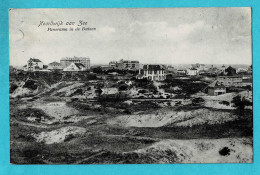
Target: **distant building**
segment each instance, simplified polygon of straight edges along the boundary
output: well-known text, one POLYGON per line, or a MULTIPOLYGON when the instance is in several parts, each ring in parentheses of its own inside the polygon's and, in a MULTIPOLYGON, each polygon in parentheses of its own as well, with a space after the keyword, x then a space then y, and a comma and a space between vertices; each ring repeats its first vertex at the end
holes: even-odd
POLYGON ((79 63, 72 63, 67 67, 62 70, 65 71, 72 71, 70 72, 79 71, 86 71, 87 70, 85 66, 83 64, 79 63))
POLYGON ((63 68, 61 63, 55 62, 50 63, 48 65, 48 69, 51 70, 62 70, 63 68))
POLYGON ((215 68, 213 65, 207 70, 208 75, 218 75, 220 71, 219 70, 216 66, 215 68))
POLYGON ((226 74, 225 73, 225 69, 226 69, 225 65, 222 65, 221 69, 220 67, 220 73, 226 74))
POLYGON ((90 69, 90 58, 84 57, 77 57, 76 56, 72 57, 62 58, 60 61, 61 64, 63 69, 66 68, 72 64, 70 63, 79 63, 83 65, 84 65, 84 66, 86 70, 90 69))
POLYGON ((242 85, 245 86, 251 86, 252 88, 252 79, 242 79, 242 85))
POLYGON ((177 69, 177 74, 180 75, 186 75, 187 71, 186 73, 186 70, 179 69, 178 71, 177 69))
POLYGON ((225 70, 225 71, 229 77, 230 76, 236 75, 236 69, 230 66, 226 69, 225 70))
POLYGON ((238 68, 236 72, 237 72, 237 74, 243 73, 247 73, 248 69, 242 68, 238 68))
POLYGON ((119 69, 130 70, 138 70, 140 68, 140 64, 139 61, 133 60, 125 60, 121 59, 119 62, 115 61, 113 61, 109 62, 109 66, 119 69))
POLYGON ((17 69, 12 66, 9 66, 9 72, 12 73, 17 71, 17 69))
POLYGON ((250 72, 252 75, 252 65, 248 67, 247 71, 250 75, 250 72))
POLYGON ((166 79, 165 68, 161 65, 152 65, 146 64, 148 65, 143 65, 143 68, 141 69, 139 69, 139 74, 137 75, 137 79, 146 79, 154 81, 154 80, 157 81, 162 81, 166 79))
POLYGON ((199 71, 204 71, 206 69, 205 64, 201 64, 197 63, 196 64, 192 64, 191 67, 193 69, 197 69, 197 73, 201 72, 199 71))
POLYGON ((207 91, 208 95, 215 96, 219 95, 227 93, 226 92, 226 87, 223 85, 224 84, 216 80, 213 82, 209 85, 208 84, 207 91))
POLYGON ((109 64, 110 67, 117 68, 119 67, 119 63, 116 61, 110 61, 109 64))
POLYGON ((172 66, 168 66, 166 69, 167 73, 172 73, 176 74, 177 73, 177 69, 172 66))
POLYGON ((187 75, 194 76, 196 76, 198 74, 198 70, 195 68, 189 68, 191 69, 187 69, 187 75))
POLYGON ((109 65, 101 65, 100 68, 104 71, 110 70, 115 68, 109 65))
POLYGON ((229 87, 233 86, 236 87, 242 87, 243 85, 242 80, 242 76, 236 75, 234 76, 218 76, 217 79, 221 84, 222 82, 224 86, 229 87))
POLYGON ((23 67, 24 71, 35 71, 42 70, 44 65, 42 61, 38 59, 32 58, 31 58, 26 62, 28 63, 24 66, 23 67))

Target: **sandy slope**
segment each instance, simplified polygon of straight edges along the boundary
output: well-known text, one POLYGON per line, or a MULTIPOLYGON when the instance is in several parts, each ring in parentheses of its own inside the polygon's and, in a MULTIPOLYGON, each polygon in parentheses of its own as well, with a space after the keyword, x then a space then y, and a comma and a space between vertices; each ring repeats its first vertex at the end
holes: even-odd
POLYGON ((148 155, 156 159, 158 163, 251 163, 253 160, 252 138, 224 138, 222 139, 204 139, 182 140, 164 140, 156 143, 149 147, 137 150, 135 152, 142 154, 148 155), (227 147, 229 151, 226 155, 222 155, 218 152, 225 147, 227 147))
POLYGON ((201 125, 206 123, 209 124, 217 124, 222 123, 236 119, 236 116, 231 114, 227 112, 213 111, 206 109, 200 109, 196 110, 188 111, 186 112, 182 111, 176 112, 178 111, 160 111, 157 113, 145 114, 129 115, 125 115, 119 116, 113 119, 107 120, 108 124, 114 125, 118 125, 128 127, 159 127, 171 124, 171 125, 176 126, 188 126, 190 127, 194 125, 201 125))
POLYGON ((60 143, 64 141, 68 135, 73 135, 73 136, 85 133, 86 131, 86 129, 81 127, 71 126, 67 126, 69 127, 64 127, 59 129, 48 132, 42 132, 38 134, 32 134, 32 135, 36 140, 36 142, 42 142, 46 144, 60 143))

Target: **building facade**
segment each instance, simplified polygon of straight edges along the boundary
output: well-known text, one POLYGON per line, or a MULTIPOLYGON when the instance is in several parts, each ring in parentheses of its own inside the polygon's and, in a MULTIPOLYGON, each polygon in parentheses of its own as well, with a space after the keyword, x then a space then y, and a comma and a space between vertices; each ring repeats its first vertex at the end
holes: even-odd
POLYGON ((161 65, 150 65, 146 64, 148 65, 143 65, 143 68, 141 69, 139 69, 139 74, 137 75, 137 79, 146 79, 154 81, 162 81, 166 79, 165 68, 161 65))
POLYGON ((30 58, 27 62, 27 64, 23 67, 24 69, 24 71, 37 71, 42 70, 44 65, 42 61, 38 59, 32 58, 30 58))
POLYGON ((53 62, 48 64, 48 69, 51 70, 62 70, 63 69, 62 64, 61 64, 57 62, 53 62))
POLYGON ((208 84, 207 91, 208 95, 215 96, 219 95, 227 93, 226 92, 226 87, 223 85, 224 84, 216 80, 213 82, 209 85, 208 84))
POLYGON ((192 76, 196 76, 198 74, 198 70, 195 68, 189 68, 191 69, 187 69, 187 75, 192 76))
POLYGON ((140 69, 140 65, 139 61, 133 60, 125 60, 121 59, 119 62, 115 61, 113 61, 109 62, 109 66, 119 69, 130 70, 136 70, 140 69))
POLYGON ((71 63, 79 63, 84 65, 86 70, 90 69, 90 58, 86 57, 79 57, 73 56, 75 57, 69 57, 63 58, 60 60, 60 64, 61 64, 63 69, 71 65, 71 63))
POLYGON ((177 70, 177 74, 180 75, 186 75, 187 73, 187 71, 182 69, 178 69, 180 70, 177 70))
POLYGON ((82 71, 86 71, 87 70, 85 66, 83 64, 79 63, 71 63, 68 67, 64 68, 63 71, 68 72, 73 72, 82 71))
POLYGON ((239 76, 235 75, 237 76, 218 76, 217 79, 221 84, 222 82, 224 86, 229 87, 233 86, 236 87, 241 87, 243 86, 242 77, 243 76, 239 76))

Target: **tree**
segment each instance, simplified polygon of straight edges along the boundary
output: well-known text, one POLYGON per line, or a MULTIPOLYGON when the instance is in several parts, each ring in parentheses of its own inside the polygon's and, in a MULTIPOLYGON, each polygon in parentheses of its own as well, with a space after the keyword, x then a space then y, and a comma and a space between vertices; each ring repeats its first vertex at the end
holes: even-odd
POLYGON ((243 114, 244 114, 245 107, 248 106, 252 105, 252 102, 251 102, 247 100, 243 97, 243 98, 239 95, 237 96, 235 96, 232 100, 231 102, 234 103, 235 107, 236 105, 237 111, 238 113, 242 115, 243 114))
POLYGON ((97 68, 93 68, 93 73, 100 74, 104 73, 103 72, 102 68, 100 67, 95 67, 97 68))
POLYGON ((231 67, 230 65, 226 70, 225 68, 225 73, 226 71, 228 76, 232 76, 236 74, 236 69, 231 67))
POLYGON ((127 90, 128 86, 125 84, 121 84, 123 85, 120 85, 118 89, 119 91, 123 91, 127 90))
POLYGON ((98 87, 95 91, 95 92, 98 97, 102 94, 103 90, 102 92, 101 88, 98 87))
POLYGON ((200 97, 192 99, 192 105, 202 105, 205 101, 203 98, 200 97))

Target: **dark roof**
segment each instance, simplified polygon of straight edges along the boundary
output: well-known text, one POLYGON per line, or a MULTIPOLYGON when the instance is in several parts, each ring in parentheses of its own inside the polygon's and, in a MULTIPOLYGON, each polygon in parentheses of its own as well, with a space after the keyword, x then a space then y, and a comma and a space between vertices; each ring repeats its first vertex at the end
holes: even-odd
POLYGON ((160 65, 145 65, 144 64, 143 69, 148 70, 164 70, 164 68, 160 65))
POLYGON ((220 78, 242 78, 242 76, 240 75, 237 75, 233 76, 217 76, 220 78))
POLYGON ((216 80, 215 81, 208 85, 208 87, 225 87, 225 86, 216 80))
POLYGON ((82 64, 80 63, 79 63, 74 63, 79 69, 82 68, 86 67, 82 64))
POLYGON ((132 60, 134 61, 128 60, 123 60, 123 63, 139 63, 139 61, 136 61, 132 60))
POLYGON ((43 65, 43 69, 49 68, 48 67, 48 65, 43 65))
POLYGON ((31 60, 35 62, 43 62, 41 60, 34 58, 30 58, 29 61, 31 60))
POLYGON ((245 83, 252 83, 252 79, 242 79, 242 82, 245 83))
POLYGON ((197 70, 197 69, 193 67, 191 68, 189 69, 191 70, 197 70))
POLYGON ((51 62, 53 63, 49 63, 49 65, 54 66, 58 65, 61 66, 61 64, 57 62, 51 62))
POLYGON ((89 60, 91 59, 88 57, 79 57, 73 56, 75 57, 71 57, 61 58, 61 61, 65 61, 74 60, 84 60, 82 59, 86 60, 84 59, 89 60))

